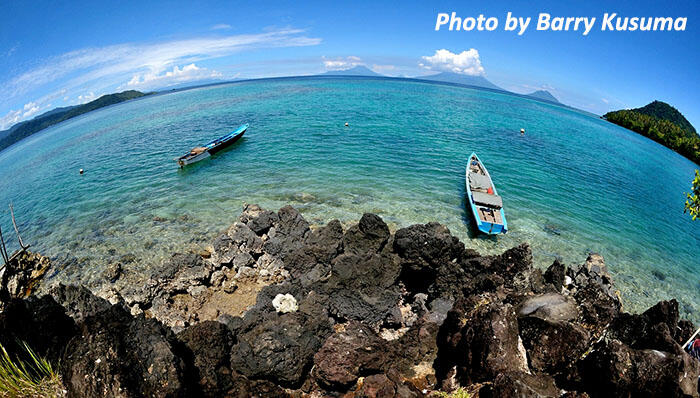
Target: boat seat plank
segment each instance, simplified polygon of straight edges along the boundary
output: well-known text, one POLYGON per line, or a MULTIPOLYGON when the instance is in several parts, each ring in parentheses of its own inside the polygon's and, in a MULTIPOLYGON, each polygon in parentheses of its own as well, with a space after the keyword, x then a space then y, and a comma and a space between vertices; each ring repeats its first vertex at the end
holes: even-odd
POLYGON ((502 208, 503 206, 502 198, 498 195, 486 193, 475 191, 471 193, 475 204, 480 205, 492 207, 498 209, 502 208))
POLYGON ((483 207, 477 208, 479 217, 481 221, 490 223, 495 224, 502 224, 503 222, 500 211, 495 209, 483 207))
POLYGON ((479 189, 487 190, 492 185, 488 177, 484 175, 471 173, 470 172, 469 177, 470 186, 472 189, 481 190, 479 189))

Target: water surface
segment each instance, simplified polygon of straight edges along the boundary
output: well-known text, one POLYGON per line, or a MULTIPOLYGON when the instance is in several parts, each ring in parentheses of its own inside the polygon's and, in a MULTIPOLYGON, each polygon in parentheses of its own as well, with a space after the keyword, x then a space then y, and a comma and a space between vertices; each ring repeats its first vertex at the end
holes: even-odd
MULTIPOLYGON (((661 299, 678 298, 682 312, 700 321, 699 276, 700 225, 682 213, 684 197, 693 175, 693 163, 641 136, 581 112, 515 96, 467 88, 397 80, 328 78, 254 81, 196 89, 155 96, 102 109, 45 130, 0 153, 0 206, 13 201, 24 240, 62 265, 52 280, 99 285, 104 267, 128 254, 139 259, 129 268, 139 271, 177 251, 198 250, 234 221, 245 201, 274 209, 292 203, 311 223, 324 223, 336 217, 345 222, 356 220, 365 212, 377 212, 394 228, 432 221, 444 223, 469 246, 485 253, 497 253, 522 242, 531 243, 537 265, 545 267, 558 257, 567 263, 582 263, 591 250, 603 254, 629 310, 641 310, 661 299), (466 157, 475 150, 489 169, 505 204, 510 232, 497 238, 473 237, 465 208, 464 170, 466 157), (241 141, 210 159, 180 171, 172 159, 194 147, 226 133, 246 121, 251 127, 241 141)), ((12 229, 9 216, 3 213, 0 218, 4 232, 12 229)))

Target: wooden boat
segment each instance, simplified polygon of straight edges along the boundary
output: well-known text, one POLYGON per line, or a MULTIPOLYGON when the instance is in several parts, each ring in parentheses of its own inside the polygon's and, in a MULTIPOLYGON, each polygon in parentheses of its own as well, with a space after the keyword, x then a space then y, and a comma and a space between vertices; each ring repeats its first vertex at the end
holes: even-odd
POLYGON ((181 168, 182 167, 203 160, 209 157, 213 154, 225 148, 240 139, 246 131, 249 125, 247 124, 243 124, 234 131, 208 143, 203 146, 194 148, 188 153, 176 159, 181 168))
POLYGON ((503 207, 502 199, 498 194, 496 189, 486 168, 474 152, 469 158, 466 170, 466 187, 469 204, 478 230, 486 234, 494 235, 507 232, 507 224, 503 207))

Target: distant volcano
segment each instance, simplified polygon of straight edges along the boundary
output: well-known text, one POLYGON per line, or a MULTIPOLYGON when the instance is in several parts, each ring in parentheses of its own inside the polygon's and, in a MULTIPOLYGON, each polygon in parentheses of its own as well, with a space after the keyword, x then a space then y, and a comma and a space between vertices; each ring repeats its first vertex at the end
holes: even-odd
POLYGON ((418 79, 445 82, 467 85, 492 89, 506 91, 492 83, 483 76, 474 76, 461 74, 450 72, 442 72, 438 74, 418 77, 418 79))
POLYGON ((543 100, 556 103, 560 103, 560 101, 549 92, 545 90, 538 90, 529 94, 526 94, 526 96, 541 100, 543 100))
POLYGON ((324 73, 324 75, 352 76, 384 76, 377 73, 362 65, 359 65, 352 68, 344 70, 335 70, 324 73))

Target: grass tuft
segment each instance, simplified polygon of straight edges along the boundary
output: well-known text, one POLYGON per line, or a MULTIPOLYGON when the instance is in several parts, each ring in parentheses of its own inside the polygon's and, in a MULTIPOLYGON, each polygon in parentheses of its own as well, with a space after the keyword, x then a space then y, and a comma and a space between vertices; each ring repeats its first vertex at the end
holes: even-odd
POLYGON ((450 393, 439 391, 434 392, 431 397, 442 398, 468 398, 471 396, 467 389, 461 387, 456 390, 450 393))
POLYGON ((61 382, 60 377, 54 369, 49 361, 37 355, 26 343, 22 343, 24 350, 28 356, 26 362, 17 358, 13 360, 4 347, 0 343, 0 397, 25 398, 52 398, 66 396, 61 382))

